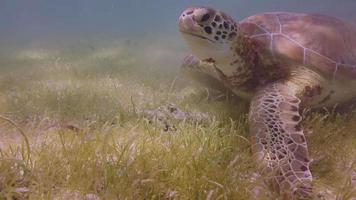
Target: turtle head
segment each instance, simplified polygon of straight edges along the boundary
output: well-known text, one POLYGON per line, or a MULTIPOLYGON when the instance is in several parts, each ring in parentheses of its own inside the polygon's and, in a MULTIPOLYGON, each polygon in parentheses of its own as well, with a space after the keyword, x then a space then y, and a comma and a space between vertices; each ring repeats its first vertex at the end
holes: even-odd
POLYGON ((208 59, 213 59, 214 61, 222 63, 231 61, 231 56, 233 56, 233 52, 231 51, 231 47, 235 40, 238 34, 238 24, 233 18, 226 14, 220 11, 211 8, 203 7, 190 7, 183 11, 179 19, 179 29, 183 36, 185 38, 193 53, 201 59, 203 60, 208 59))

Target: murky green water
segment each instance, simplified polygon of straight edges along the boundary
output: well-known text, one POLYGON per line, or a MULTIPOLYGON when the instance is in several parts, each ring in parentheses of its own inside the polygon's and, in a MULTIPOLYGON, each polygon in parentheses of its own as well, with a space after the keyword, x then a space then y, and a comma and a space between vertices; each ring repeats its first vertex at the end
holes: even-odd
POLYGON ((169 62, 173 65, 178 65, 183 54, 188 51, 177 30, 177 19, 183 9, 192 5, 201 5, 215 7, 225 11, 233 16, 238 20, 260 12, 279 11, 312 12, 328 14, 341 17, 356 22, 356 1, 352 0, 275 0, 264 1, 254 0, 240 0, 210 1, 196 0, 192 1, 184 0, 177 1, 169 0, 157 0, 153 1, 143 0, 124 1, 120 0, 109 0, 105 1, 91 0, 79 0, 75 1, 69 0, 55 1, 35 0, 28 1, 18 0, 1 0, 0 5, 0 57, 7 57, 20 50, 39 50, 43 52, 56 51, 64 48, 73 53, 81 53, 109 46, 119 46, 114 41, 121 41, 121 44, 126 44, 141 50, 143 45, 150 44, 149 51, 144 52, 149 57, 154 58, 154 62, 169 62))

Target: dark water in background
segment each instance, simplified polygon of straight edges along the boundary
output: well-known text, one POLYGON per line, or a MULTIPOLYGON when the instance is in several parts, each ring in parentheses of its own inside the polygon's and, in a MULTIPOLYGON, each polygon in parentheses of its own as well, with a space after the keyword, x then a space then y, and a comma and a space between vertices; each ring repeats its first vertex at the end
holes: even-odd
POLYGON ((116 37, 133 35, 136 36, 142 36, 152 34, 153 37, 162 33, 174 33, 176 29, 177 18, 182 10, 189 5, 205 5, 215 7, 223 10, 240 19, 258 12, 273 11, 318 12, 342 17, 347 19, 356 21, 356 0, 267 0, 263 1, 259 0, 223 0, 219 1, 205 0, 125 0, 127 1, 119 0, 0 0, 0 35, 2 39, 12 39, 16 38, 27 39, 40 39, 40 37, 68 37, 75 36, 92 37, 99 36, 116 37))
POLYGON ((177 19, 183 9, 190 5, 201 5, 215 7, 225 11, 237 19, 241 19, 259 12, 278 11, 310 12, 327 14, 336 16, 356 22, 356 0, 218 0, 138 0, 22 0, 0 0, 0 49, 5 53, 4 48, 9 48, 13 46, 24 48, 49 44, 60 47, 82 43, 90 43, 94 46, 98 43, 114 40, 124 40, 130 43, 137 43, 148 40, 161 45, 163 49, 176 48, 186 48, 177 30, 177 19))

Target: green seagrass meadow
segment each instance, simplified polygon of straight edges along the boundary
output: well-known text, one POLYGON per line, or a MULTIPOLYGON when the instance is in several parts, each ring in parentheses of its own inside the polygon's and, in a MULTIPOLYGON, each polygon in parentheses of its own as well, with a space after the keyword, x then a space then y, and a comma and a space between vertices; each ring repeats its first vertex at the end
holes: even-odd
MULTIPOLYGON (((203 86, 191 81, 179 73, 179 62, 170 62, 169 57, 180 58, 181 54, 171 55, 163 49, 159 49, 154 42, 140 43, 129 41, 116 41, 109 45, 101 45, 93 46, 85 44, 63 49, 39 48, 18 49, 11 51, 1 50, 0 67, 0 199, 133 199, 208 199, 272 199, 277 195, 271 193, 263 182, 266 177, 259 177, 255 175, 256 165, 251 158, 247 120, 248 104, 234 97, 227 91, 220 91, 220 96, 203 86), (206 113, 209 117, 202 122, 182 121, 173 121, 175 130, 165 131, 156 123, 149 122, 141 113, 148 109, 152 109, 174 102, 181 110, 206 113)), ((317 190, 336 195, 337 199, 344 200, 355 198, 356 194, 355 182, 356 164, 356 112, 352 110, 339 112, 335 109, 320 112, 304 111, 304 126, 313 160, 312 169, 317 190)))

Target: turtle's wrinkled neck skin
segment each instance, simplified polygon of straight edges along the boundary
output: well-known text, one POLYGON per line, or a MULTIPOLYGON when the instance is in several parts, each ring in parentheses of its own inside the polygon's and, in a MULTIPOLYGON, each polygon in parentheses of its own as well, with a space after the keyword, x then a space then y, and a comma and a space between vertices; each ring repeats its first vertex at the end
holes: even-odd
POLYGON ((235 89, 236 93, 241 93, 243 98, 252 96, 256 89, 266 84, 279 79, 286 74, 275 66, 271 67, 260 62, 260 58, 257 50, 258 46, 240 30, 239 25, 232 17, 220 11, 215 10, 211 8, 201 7, 197 8, 187 8, 182 14, 179 19, 179 29, 194 54, 202 61, 213 62, 216 67, 217 72, 222 80, 227 80, 230 87, 235 89))

